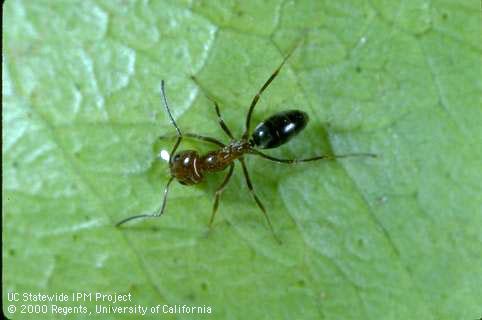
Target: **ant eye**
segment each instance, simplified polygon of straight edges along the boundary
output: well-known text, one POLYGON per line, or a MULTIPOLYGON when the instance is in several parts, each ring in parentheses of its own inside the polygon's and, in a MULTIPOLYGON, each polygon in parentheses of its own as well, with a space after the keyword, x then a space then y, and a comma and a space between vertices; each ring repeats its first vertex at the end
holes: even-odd
POLYGON ((180 154, 176 154, 173 159, 173 161, 178 161, 180 158, 180 154))

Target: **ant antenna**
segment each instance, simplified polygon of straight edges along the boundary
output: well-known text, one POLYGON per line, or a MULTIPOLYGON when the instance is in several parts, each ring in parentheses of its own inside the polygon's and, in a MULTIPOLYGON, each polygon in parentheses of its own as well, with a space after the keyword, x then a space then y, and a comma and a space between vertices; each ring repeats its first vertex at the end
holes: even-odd
POLYGON ((161 80, 161 92, 165 107, 171 122, 175 128, 177 132, 178 136, 181 136, 182 138, 182 134, 173 117, 170 111, 167 100, 165 92, 165 81, 163 80, 161 80))
MULTIPOLYGON (((177 139, 175 144, 171 152, 169 159, 169 163, 171 164, 173 160, 175 153, 183 137, 183 136, 172 115, 169 108, 165 92, 165 81, 161 79, 161 94, 164 102, 165 108, 167 112, 171 122, 176 129, 177 133, 177 139)), ((135 219, 144 218, 149 218, 160 217, 163 213, 166 206, 166 202, 169 190, 170 185, 174 179, 174 175, 173 177, 172 174, 167 183, 165 188, 161 207, 160 208, 157 213, 153 214, 145 214, 133 216, 127 218, 122 220, 115 225, 118 227, 127 222, 135 219)))
POLYGON ((174 176, 171 176, 167 183, 166 187, 165 187, 163 199, 162 204, 159 210, 156 214, 145 214, 133 216, 127 218, 122 220, 116 224, 116 228, 123 224, 129 221, 140 218, 153 218, 158 217, 162 215, 166 206, 166 202, 168 194, 170 183, 174 180, 174 176))
POLYGON ((174 154, 181 141, 183 136, 172 115, 169 108, 165 92, 165 81, 161 79, 161 92, 165 107, 171 122, 175 128, 177 132, 178 137, 169 158, 169 164, 172 164, 173 158, 174 158, 174 154))

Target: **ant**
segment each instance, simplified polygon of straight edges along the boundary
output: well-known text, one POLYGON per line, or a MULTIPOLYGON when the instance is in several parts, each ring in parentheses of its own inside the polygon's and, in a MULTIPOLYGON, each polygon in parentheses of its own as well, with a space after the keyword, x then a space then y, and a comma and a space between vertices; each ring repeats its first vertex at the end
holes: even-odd
MULTIPOLYGON (((193 185, 202 182, 206 174, 221 171, 228 169, 223 181, 216 190, 212 212, 208 225, 211 227, 218 209, 220 198, 232 175, 236 159, 240 162, 248 189, 265 218, 270 230, 277 242, 281 243, 275 233, 270 219, 264 206, 254 191, 253 185, 245 162, 244 155, 256 155, 274 162, 289 164, 322 160, 330 160, 354 156, 364 156, 377 157, 370 153, 365 153, 338 155, 321 155, 303 159, 282 159, 268 155, 257 149, 269 149, 278 147, 286 143, 306 127, 310 117, 304 112, 299 110, 283 111, 275 114, 259 124, 250 136, 251 117, 254 109, 262 94, 276 77, 293 51, 292 49, 255 95, 252 101, 247 114, 244 132, 239 140, 235 138, 221 116, 219 105, 216 101, 210 98, 214 104, 219 124, 222 129, 231 140, 227 145, 217 139, 190 133, 183 134, 174 119, 170 111, 165 92, 165 82, 161 79, 161 96, 170 121, 177 131, 177 139, 170 154, 169 163, 171 175, 165 188, 162 203, 157 213, 132 216, 118 222, 115 226, 119 226, 129 221, 140 218, 160 217, 165 210, 169 187, 175 178, 181 185, 193 185), (216 145, 219 149, 200 155, 196 150, 186 150, 175 153, 184 136, 216 145)), ((198 84, 196 78, 192 76, 192 80, 198 84)))

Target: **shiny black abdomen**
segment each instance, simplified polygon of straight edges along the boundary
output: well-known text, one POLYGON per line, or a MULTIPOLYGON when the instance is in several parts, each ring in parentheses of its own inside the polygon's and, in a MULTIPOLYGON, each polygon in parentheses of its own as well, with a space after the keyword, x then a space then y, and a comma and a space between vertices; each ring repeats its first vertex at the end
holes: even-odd
POLYGON ((259 124, 255 129, 251 137, 251 140, 254 145, 262 149, 266 149, 275 148, 286 143, 303 129, 304 129, 309 119, 308 115, 304 112, 297 110, 289 110, 281 112, 275 114, 259 124))

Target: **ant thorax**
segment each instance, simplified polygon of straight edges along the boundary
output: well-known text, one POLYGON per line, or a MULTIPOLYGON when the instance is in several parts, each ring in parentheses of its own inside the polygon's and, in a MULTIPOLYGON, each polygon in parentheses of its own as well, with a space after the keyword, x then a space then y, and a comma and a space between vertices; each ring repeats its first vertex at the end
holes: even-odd
POLYGON ((209 152, 200 159, 203 170, 208 171, 221 171, 231 164, 232 162, 251 150, 251 146, 248 140, 243 139, 241 140, 232 140, 229 144, 218 150, 209 152))

